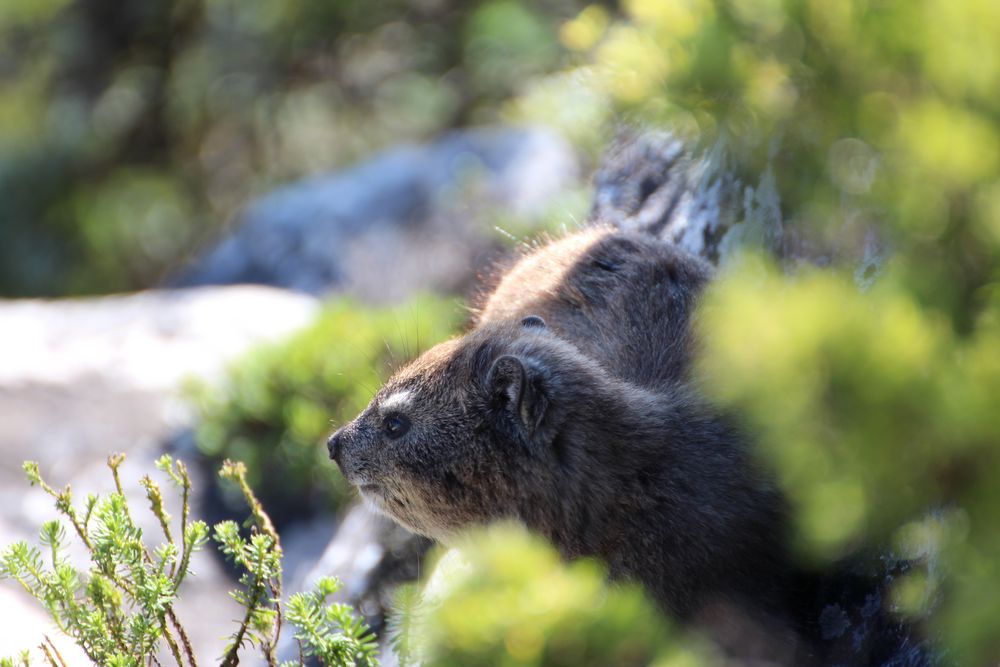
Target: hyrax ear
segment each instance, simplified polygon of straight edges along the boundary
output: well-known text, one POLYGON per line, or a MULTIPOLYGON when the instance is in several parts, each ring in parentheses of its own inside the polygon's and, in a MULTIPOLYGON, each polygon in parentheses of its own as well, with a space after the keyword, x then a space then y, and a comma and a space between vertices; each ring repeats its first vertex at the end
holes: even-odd
POLYGON ((498 358, 493 364, 489 372, 487 382, 493 404, 505 412, 528 440, 533 440, 538 435, 546 414, 548 402, 540 370, 531 363, 512 355, 505 355, 498 358))

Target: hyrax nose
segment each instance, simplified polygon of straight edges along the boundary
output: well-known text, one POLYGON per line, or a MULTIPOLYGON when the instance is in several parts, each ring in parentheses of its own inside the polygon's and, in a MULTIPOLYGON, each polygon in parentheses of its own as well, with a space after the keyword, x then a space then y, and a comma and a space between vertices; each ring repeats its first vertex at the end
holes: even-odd
POLYGON ((340 456, 343 449, 343 427, 334 432, 329 438, 327 442, 327 446, 330 458, 336 462, 340 467, 341 465, 340 456))

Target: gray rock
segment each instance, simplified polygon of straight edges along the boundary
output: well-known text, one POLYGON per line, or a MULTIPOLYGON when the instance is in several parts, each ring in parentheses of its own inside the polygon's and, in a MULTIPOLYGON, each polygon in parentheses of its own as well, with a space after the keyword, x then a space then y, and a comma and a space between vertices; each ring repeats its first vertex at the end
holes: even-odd
POLYGON ((159 393, 173 389, 187 376, 209 377, 216 374, 252 344, 286 334, 308 323, 319 308, 314 298, 278 289, 245 286, 241 287, 165 290, 83 299, 43 300, 0 300, 0 327, 5 345, 0 346, 0 387, 21 387, 27 385, 63 387, 90 380, 109 383, 119 389, 159 393))
MULTIPOLYGON (((850 197, 843 198, 838 218, 841 226, 832 238, 821 238, 787 221, 770 163, 753 183, 736 178, 725 142, 720 140, 706 149, 697 149, 670 132, 661 131, 623 136, 609 152, 595 177, 595 193, 591 217, 625 229, 645 230, 720 265, 740 249, 750 248, 767 252, 790 268, 803 263, 822 266, 836 262, 856 268, 856 282, 866 290, 879 274, 887 252, 886 244, 877 231, 877 216, 850 197)), ((768 146, 772 162, 780 146, 774 141, 768 146)), ((866 177, 869 162, 860 163, 858 178, 866 177)))
POLYGON ((723 148, 720 144, 703 154, 697 154, 681 139, 669 132, 651 132, 633 136, 625 136, 610 150, 594 178, 595 192, 591 218, 609 223, 626 230, 643 230, 683 247, 689 251, 713 261, 718 260, 723 236, 746 217, 740 207, 744 189, 726 168, 723 148))
POLYGON ((577 182, 579 170, 570 147, 559 138, 541 129, 496 128, 456 132, 425 146, 390 150, 351 169, 290 184, 250 204, 235 229, 178 278, 178 284, 263 283, 321 295, 335 288, 374 301, 399 300, 420 289, 453 289, 465 283, 475 269, 472 258, 495 238, 488 212, 494 208, 523 218, 543 213, 553 197, 577 182), (462 203, 473 196, 471 207, 462 203))

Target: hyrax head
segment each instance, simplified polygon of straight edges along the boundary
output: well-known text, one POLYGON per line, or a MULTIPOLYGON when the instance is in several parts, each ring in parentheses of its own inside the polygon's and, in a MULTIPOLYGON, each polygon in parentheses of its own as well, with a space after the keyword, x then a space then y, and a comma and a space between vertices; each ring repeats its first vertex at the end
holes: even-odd
POLYGON ((546 451, 567 413, 556 398, 567 381, 564 370, 581 354, 549 332, 540 317, 528 317, 517 323, 486 326, 434 347, 392 377, 359 416, 335 432, 328 441, 329 452, 346 476, 374 506, 413 531, 445 541, 460 527, 515 516, 526 466, 546 451))

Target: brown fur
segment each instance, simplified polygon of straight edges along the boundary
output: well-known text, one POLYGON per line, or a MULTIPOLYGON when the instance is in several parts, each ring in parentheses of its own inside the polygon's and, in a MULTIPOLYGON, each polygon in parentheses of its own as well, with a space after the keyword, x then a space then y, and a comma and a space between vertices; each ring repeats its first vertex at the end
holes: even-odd
POLYGON ((672 382, 684 377, 690 353, 688 318, 695 298, 710 276, 710 268, 704 262, 648 235, 626 234, 603 228, 590 228, 551 243, 527 255, 505 274, 481 308, 476 322, 517 321, 530 314, 542 317, 551 329, 615 375, 647 387, 672 382))
POLYGON ((613 576, 638 580, 663 607, 686 618, 719 615, 718 609, 748 608, 781 614, 789 586, 785 542, 785 504, 768 477, 757 470, 738 431, 690 389, 687 378, 691 346, 688 322, 695 299, 711 273, 704 263, 648 236, 591 228, 558 240, 525 255, 500 280, 467 334, 434 347, 391 378, 361 415, 330 438, 330 450, 346 476, 376 506, 412 530, 446 542, 463 527, 514 518, 549 539, 568 558, 593 555, 607 562, 613 576), (408 428, 399 438, 386 435, 392 419, 404 420, 408 428))

